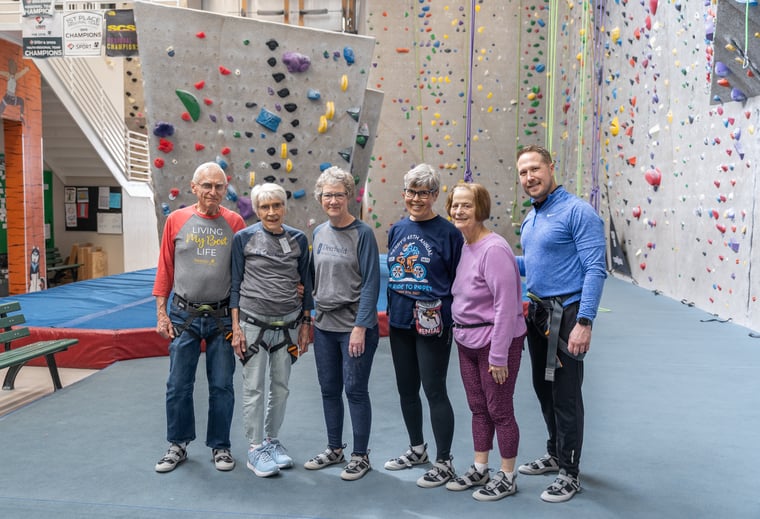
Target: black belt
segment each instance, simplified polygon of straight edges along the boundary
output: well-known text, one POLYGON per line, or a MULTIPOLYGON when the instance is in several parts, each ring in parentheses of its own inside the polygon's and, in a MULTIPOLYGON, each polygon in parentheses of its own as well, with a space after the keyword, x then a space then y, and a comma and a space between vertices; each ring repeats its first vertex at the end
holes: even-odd
POLYGON ((475 328, 489 326, 493 326, 493 322, 480 322, 482 323, 466 324, 461 324, 455 323, 454 322, 453 327, 462 329, 475 328))
POLYGON ((189 308, 204 311, 214 311, 226 308, 229 306, 229 298, 220 301, 210 302, 194 302, 188 301, 175 293, 173 300, 173 303, 183 310, 189 308))

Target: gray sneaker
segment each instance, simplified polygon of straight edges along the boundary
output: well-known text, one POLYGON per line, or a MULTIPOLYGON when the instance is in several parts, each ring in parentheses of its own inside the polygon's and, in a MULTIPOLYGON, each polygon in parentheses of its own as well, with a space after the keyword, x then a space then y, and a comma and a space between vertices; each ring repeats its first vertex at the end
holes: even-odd
POLYGON ((462 491, 477 486, 485 485, 490 480, 488 469, 483 473, 479 472, 474 465, 471 465, 467 472, 460 476, 450 480, 446 484, 446 489, 453 491, 462 491))
POLYGON ((172 442, 166 454, 159 460, 155 466, 155 472, 164 473, 172 471, 181 463, 187 459, 186 449, 182 446, 172 442))
POLYGON ((581 486, 578 477, 567 474, 565 470, 561 469, 555 480, 540 496, 542 500, 555 503, 568 501, 577 493, 581 491, 581 486))
POLYGON ((277 439, 271 438, 264 441, 263 445, 267 447, 272 458, 280 469, 285 469, 293 467, 293 459, 288 455, 287 450, 277 439))
POLYGON ((456 477, 451 458, 447 460, 440 460, 435 462, 431 468, 422 476, 417 481, 417 485, 423 488, 434 488, 445 484, 450 480, 456 477))
POLYGON ((413 467, 413 466, 427 463, 429 461, 427 451, 427 444, 424 444, 424 449, 422 453, 418 454, 413 450, 411 446, 409 448, 405 453, 398 457, 390 459, 384 465, 385 470, 400 470, 413 467))
MULTIPOLYGON (((335 464, 344 462, 345 458, 343 452, 337 452, 328 446, 326 450, 307 461, 304 465, 304 468, 311 470, 317 470, 335 464)), ((345 443, 344 445, 340 448, 345 448, 345 443)))
POLYGON ((220 471, 230 471, 234 469, 235 465, 235 461, 231 454, 230 449, 212 449, 213 460, 215 465, 215 468, 220 471))
POLYGON ((517 490, 515 474, 509 475, 500 470, 494 476, 484 487, 478 490, 473 493, 473 498, 479 501, 495 501, 516 493, 517 490))
POLYGON ((358 480, 371 470, 371 466, 369 461, 368 454, 359 454, 353 453, 349 462, 341 473, 341 479, 348 481, 358 480))
POLYGON ((518 470, 520 474, 531 475, 538 475, 553 472, 559 472, 558 459, 554 456, 547 454, 531 462, 519 466, 518 470))

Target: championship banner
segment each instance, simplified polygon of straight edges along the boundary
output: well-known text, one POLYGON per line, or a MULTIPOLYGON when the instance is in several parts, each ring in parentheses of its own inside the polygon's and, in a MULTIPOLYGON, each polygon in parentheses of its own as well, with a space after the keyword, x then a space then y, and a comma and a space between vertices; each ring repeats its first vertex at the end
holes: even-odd
POLYGON ((108 10, 106 13, 106 56, 113 57, 121 57, 134 56, 138 54, 138 47, 136 27, 135 23, 133 10, 108 10))
POLYGON ((25 58, 38 58, 63 57, 63 51, 61 14, 54 10, 52 15, 38 16, 23 18, 21 22, 22 30, 23 54, 25 58))
POLYGON ((67 57, 98 57, 102 55, 102 46, 104 35, 104 31, 103 27, 104 17, 102 12, 77 11, 65 14, 63 18, 64 54, 67 57))
POLYGON ((52 17, 55 11, 55 2, 52 0, 23 0, 22 5, 23 10, 22 15, 24 17, 35 17, 39 16, 46 17, 52 17))

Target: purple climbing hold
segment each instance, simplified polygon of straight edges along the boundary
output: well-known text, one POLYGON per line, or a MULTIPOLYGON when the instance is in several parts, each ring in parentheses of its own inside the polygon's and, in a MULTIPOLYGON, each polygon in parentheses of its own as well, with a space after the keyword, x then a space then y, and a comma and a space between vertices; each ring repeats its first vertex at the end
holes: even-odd
POLYGON ((718 76, 723 77, 727 76, 730 72, 730 70, 723 62, 719 61, 715 63, 715 74, 718 76))
POLYGON ((298 73, 305 72, 310 68, 311 61, 309 57, 300 53, 292 51, 287 51, 282 56, 282 60, 290 73, 298 73))

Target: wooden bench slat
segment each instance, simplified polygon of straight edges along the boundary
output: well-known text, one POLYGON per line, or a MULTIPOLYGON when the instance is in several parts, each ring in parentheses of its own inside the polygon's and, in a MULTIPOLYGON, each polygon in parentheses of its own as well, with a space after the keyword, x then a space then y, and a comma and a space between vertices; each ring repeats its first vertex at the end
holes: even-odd
POLYGON ((0 333, 0 344, 9 343, 17 339, 27 337, 30 335, 30 331, 28 327, 23 327, 5 331, 0 333))
POLYGON ((9 316, 0 317, 0 329, 9 329, 13 326, 17 326, 26 322, 23 314, 17 314, 9 316))
POLYGON ((16 301, 13 301, 0 304, 0 314, 5 314, 18 311, 21 309, 20 303, 16 301))
POLYGON ((60 339, 56 340, 41 341, 21 347, 2 352, 0 352, 0 369, 27 362, 32 359, 65 350, 70 346, 77 343, 78 339, 60 339))

